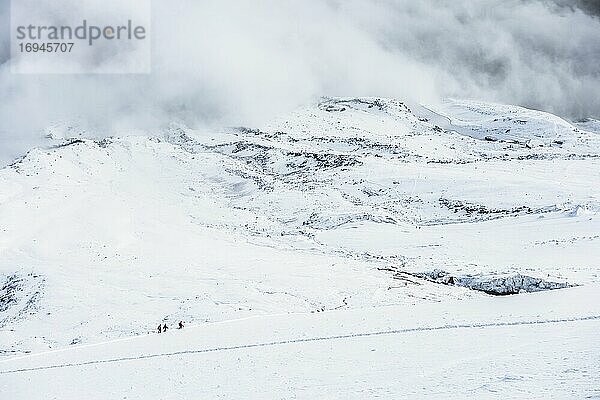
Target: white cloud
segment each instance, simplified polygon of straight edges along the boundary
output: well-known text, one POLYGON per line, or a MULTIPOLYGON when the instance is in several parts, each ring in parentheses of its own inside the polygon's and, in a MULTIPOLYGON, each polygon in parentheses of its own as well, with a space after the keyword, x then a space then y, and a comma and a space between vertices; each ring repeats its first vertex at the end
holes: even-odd
MULTIPOLYGON (((175 119, 182 119, 191 124, 253 124, 324 95, 383 96, 420 101, 431 101, 444 96, 465 97, 531 106, 574 118, 600 115, 600 20, 575 8, 559 7, 550 1, 534 0, 421 1, 395 0, 368 2, 362 0, 326 1, 309 0, 219 1, 153 1, 153 72, 149 75, 12 75, 6 63, 0 66, 0 129, 1 145, 15 137, 35 139, 40 136, 40 129, 53 120, 76 120, 95 135, 110 134, 129 128, 151 129, 175 119)), ((38 7, 56 10, 59 0, 38 7)), ((77 15, 77 2, 69 1, 71 14, 77 15)), ((0 52, 6 54, 6 34, 0 44, 0 52)), ((101 1, 101 8, 111 7, 110 2, 101 1)))

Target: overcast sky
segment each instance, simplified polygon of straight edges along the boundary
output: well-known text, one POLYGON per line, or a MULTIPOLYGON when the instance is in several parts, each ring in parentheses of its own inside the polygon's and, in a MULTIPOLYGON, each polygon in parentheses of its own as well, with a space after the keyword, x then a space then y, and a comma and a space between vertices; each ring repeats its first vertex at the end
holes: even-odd
MULTIPOLYGON (((39 142, 42 128, 56 121, 74 121, 91 135, 108 135, 138 129, 151 131, 173 120, 182 120, 191 125, 253 125, 323 96, 380 96, 432 103, 443 97, 469 98, 522 105, 552 112, 571 119, 600 115, 600 2, 589 0, 388 0, 370 2, 365 0, 278 0, 250 1, 154 0, 153 5, 152 46, 152 73, 147 75, 17 75, 10 72, 8 1, 0 2, 0 159, 15 156, 25 148, 39 142)), ((34 1, 36 12, 77 17, 80 0, 34 1)), ((118 0, 98 1, 98 12, 119 4, 118 0)))

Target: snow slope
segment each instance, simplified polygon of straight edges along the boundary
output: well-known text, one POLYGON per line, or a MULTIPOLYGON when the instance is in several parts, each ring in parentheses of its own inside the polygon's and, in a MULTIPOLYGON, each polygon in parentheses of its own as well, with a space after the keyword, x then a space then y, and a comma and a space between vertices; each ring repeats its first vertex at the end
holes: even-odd
POLYGON ((175 399, 184 398, 392 398, 591 398, 600 394, 597 379, 600 373, 600 340, 596 333, 600 326, 600 296, 597 286, 509 297, 464 300, 413 306, 398 306, 356 310, 341 310, 315 314, 292 314, 250 318, 197 326, 168 332, 22 357, 0 363, 0 390, 12 399, 147 398, 175 399))
MULTIPOLYGON (((395 334, 368 336, 354 353, 343 356, 353 339, 341 337, 338 344, 322 343, 290 344, 290 354, 265 349, 243 350, 246 360, 260 356, 254 374, 279 374, 277 365, 289 366, 289 374, 314 374, 276 386, 262 397, 288 397, 289 392, 344 397, 396 394, 411 381, 413 395, 423 394, 424 377, 408 370, 420 357, 433 364, 437 353, 450 360, 477 356, 469 344, 481 337, 480 349, 502 343, 501 360, 494 371, 493 352, 482 354, 468 375, 456 381, 456 394, 467 398, 466 387, 491 398, 483 382, 524 351, 519 360, 540 356, 522 367, 544 371, 549 382, 579 361, 590 365, 596 361, 591 333, 597 324, 592 294, 599 284, 600 228, 600 136, 591 122, 575 125, 551 115, 518 107, 453 100, 436 107, 408 105, 396 100, 371 98, 328 98, 260 127, 197 131, 176 125, 150 136, 130 136, 99 141, 55 137, 52 148, 34 149, 0 173, 0 354, 3 371, 82 360, 127 357, 130 342, 109 342, 88 352, 84 346, 152 332, 160 321, 173 325, 181 319, 203 331, 209 323, 222 322, 245 334, 235 344, 420 327, 467 323, 460 331, 402 332, 404 346, 394 342, 395 334), (577 287, 504 299, 462 287, 436 283, 416 275, 437 269, 478 281, 519 275, 577 287), (316 363, 326 363, 327 348, 352 366, 370 357, 370 346, 388 341, 377 360, 395 375, 358 372, 336 382, 332 374, 346 364, 332 363, 329 375, 316 376, 325 369, 309 370, 316 363), (504 319, 492 319, 505 302, 519 302, 513 309, 526 313, 540 297, 562 309, 544 308, 535 314, 508 313, 504 319), (490 319, 493 323, 519 320, 536 324, 473 327, 490 319), (424 339, 433 343, 436 351, 413 352, 424 339), (566 351, 575 354, 566 365, 554 356, 566 351), (58 360, 49 351, 67 348, 66 359, 58 360), (486 311, 466 320, 460 318, 472 308, 486 311), (548 343, 549 354, 541 354, 538 336, 548 343), (379 321, 397 314, 403 317, 384 326, 379 321), (386 353, 413 361, 397 364, 386 353), (411 325, 405 316, 426 315, 411 325), (459 352, 448 351, 449 336, 459 352), (47 354, 19 360, 24 355, 41 352, 47 354), (336 396, 341 386, 348 388, 345 396, 336 396)), ((136 339, 142 355, 204 347, 206 340, 216 347, 233 346, 219 327, 199 344, 187 331, 136 339)), ((189 380, 183 391, 225 378, 190 378, 189 360, 180 367, 170 363, 164 379, 156 376, 162 364, 155 358, 128 367, 140 386, 151 380, 166 386, 171 379, 189 380)), ((26 371, 0 378, 13 398, 37 397, 26 387, 29 380, 62 379, 62 369, 26 371)), ((93 364, 76 369, 92 390, 112 373, 111 367, 93 364)), ((590 369, 574 383, 567 380, 559 393, 594 394, 590 369)), ((501 391, 517 396, 528 384, 508 378, 501 391)), ((236 371, 236 357, 230 355, 220 371, 236 371)), ((454 375, 446 373, 445 380, 437 376, 440 392, 454 375)), ((117 384, 114 393, 138 393, 117 384)), ((540 392, 548 397, 557 386, 540 392)), ((207 355, 214 363, 222 355, 207 355)))

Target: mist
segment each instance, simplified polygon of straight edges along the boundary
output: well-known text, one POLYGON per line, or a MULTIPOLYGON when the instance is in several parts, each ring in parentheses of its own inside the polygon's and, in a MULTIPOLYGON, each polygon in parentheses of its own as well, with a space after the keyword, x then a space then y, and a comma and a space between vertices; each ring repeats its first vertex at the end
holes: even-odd
MULTIPOLYGON (((44 128, 59 122, 71 123, 82 135, 92 137, 156 131, 173 121, 179 121, 193 127, 208 127, 257 124, 324 96, 380 96, 430 103, 446 97, 467 98, 521 105, 551 112, 570 119, 600 116, 600 8, 595 1, 531 0, 424 1, 393 0, 370 2, 360 0, 298 1, 267 0, 250 2, 181 0, 169 2, 155 0, 152 4, 152 73, 139 75, 113 74, 55 75, 13 74, 10 69, 8 2, 0 4, 0 94, 0 161, 17 156, 29 147, 42 143, 44 128)), ((75 16, 78 2, 63 0, 36 5, 36 12, 51 12, 64 3, 75 16)), ((102 1, 97 12, 111 5, 111 1, 102 1)))

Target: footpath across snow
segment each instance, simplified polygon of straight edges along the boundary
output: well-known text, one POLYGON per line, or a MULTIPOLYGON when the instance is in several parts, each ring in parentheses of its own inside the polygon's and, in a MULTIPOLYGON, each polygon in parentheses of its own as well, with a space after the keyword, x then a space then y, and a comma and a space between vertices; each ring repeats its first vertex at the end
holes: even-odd
POLYGON ((171 330, 165 334, 154 334, 10 359, 0 362, 0 391, 12 399, 146 398, 308 398, 327 397, 360 398, 380 396, 388 398, 410 397, 417 398, 480 397, 489 398, 582 398, 600 394, 597 379, 600 374, 600 339, 596 333, 600 327, 600 292, 595 285, 515 296, 471 299, 434 304, 380 307, 307 314, 285 314, 249 318, 171 330))
POLYGON ((98 140, 55 134, 50 147, 33 149, 0 172, 0 400, 36 399, 375 398, 598 398, 600 367, 600 274, 600 136, 593 125, 575 125, 552 115, 518 107, 456 100, 428 109, 388 98, 327 98, 260 126, 199 131, 175 124, 149 136, 124 136, 98 140), (417 277, 434 269, 447 272, 448 282, 417 277), (493 298, 488 284, 515 295, 493 298), (153 333, 160 321, 172 326, 167 334, 153 333), (576 286, 531 294, 519 292, 572 285, 576 286), (187 322, 184 330, 173 329, 179 320, 187 322))

